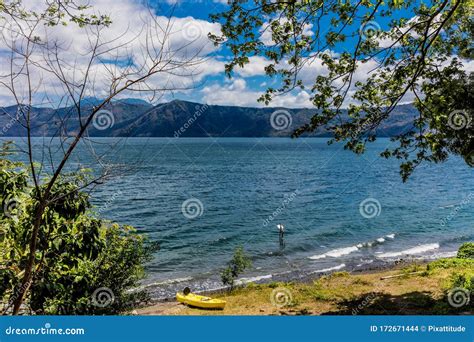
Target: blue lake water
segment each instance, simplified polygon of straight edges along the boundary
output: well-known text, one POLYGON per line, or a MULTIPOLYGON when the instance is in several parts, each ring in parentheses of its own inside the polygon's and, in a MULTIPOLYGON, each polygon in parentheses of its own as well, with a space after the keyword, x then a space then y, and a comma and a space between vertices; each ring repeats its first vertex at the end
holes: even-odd
POLYGON ((188 286, 195 290, 213 289, 220 287, 219 272, 240 244, 253 259, 253 268, 241 277, 248 279, 272 281, 285 274, 318 274, 328 270, 364 268, 373 263, 391 261, 403 258, 435 258, 453 254, 461 243, 474 239, 474 172, 460 159, 452 158, 444 164, 421 166, 405 184, 401 182, 397 161, 381 159, 378 154, 392 143, 386 138, 369 145, 366 155, 357 156, 339 144, 328 146, 326 139, 318 138, 292 140, 283 138, 133 138, 124 139, 94 138, 94 155, 87 144, 81 145, 68 167, 73 168, 79 164, 97 166, 96 160, 99 156, 103 162, 115 164, 117 170, 127 170, 96 188, 92 195, 95 209, 108 219, 135 226, 140 232, 159 242, 161 247, 148 267, 148 276, 145 282, 157 297, 170 296, 177 289, 188 286), (285 225, 285 247, 279 245, 277 224, 285 225))

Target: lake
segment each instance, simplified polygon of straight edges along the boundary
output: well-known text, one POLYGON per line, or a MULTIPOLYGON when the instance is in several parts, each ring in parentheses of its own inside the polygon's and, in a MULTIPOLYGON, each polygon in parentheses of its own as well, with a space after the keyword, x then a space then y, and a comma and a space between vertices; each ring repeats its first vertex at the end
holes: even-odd
MULTIPOLYGON (((392 144, 389 139, 380 139, 369 145, 367 153, 359 157, 344 149, 341 144, 327 146, 327 139, 319 138, 296 139, 274 138, 93 138, 94 156, 87 142, 82 144, 68 166, 73 169, 80 164, 96 167, 96 158, 117 166, 117 176, 97 187, 91 195, 96 210, 105 218, 133 226, 159 243, 161 248, 147 268, 148 276, 145 282, 155 297, 172 296, 176 290, 188 286, 195 290, 220 288, 219 273, 231 257, 235 248, 241 245, 253 259, 253 268, 243 276, 243 280, 270 281, 286 277, 322 273, 332 270, 354 270, 403 258, 434 258, 453 255, 460 244, 474 238, 474 172, 461 159, 453 158, 443 164, 421 166, 405 184, 401 182, 397 161, 383 159, 377 155, 392 144), (280 245, 277 223, 285 226, 284 246, 280 245)), ((36 138, 38 152, 41 148, 42 138, 36 138)), ((60 147, 55 139, 52 146, 60 147)))

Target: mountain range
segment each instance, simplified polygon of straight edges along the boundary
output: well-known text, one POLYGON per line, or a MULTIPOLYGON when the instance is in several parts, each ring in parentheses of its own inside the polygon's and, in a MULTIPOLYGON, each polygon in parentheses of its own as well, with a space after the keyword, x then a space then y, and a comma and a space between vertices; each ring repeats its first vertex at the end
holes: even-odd
MULTIPOLYGON (((112 102, 106 106, 107 112, 100 113, 95 124, 90 126, 87 133, 92 137, 122 137, 126 136, 141 137, 290 137, 292 131, 308 122, 315 113, 317 109, 296 109, 277 107, 254 108, 246 107, 209 105, 177 100, 154 106, 144 101, 135 99, 125 99, 112 102), (276 129, 272 122, 281 123, 284 129, 276 129), (279 115, 283 122, 276 121, 279 115)), ((31 109, 32 123, 32 136, 57 136, 59 129, 63 129, 62 133, 73 134, 79 130, 76 114, 74 107, 67 107, 56 109, 35 107, 31 109), (66 121, 66 126, 60 123, 66 121)), ((410 128, 418 112, 411 104, 397 106, 391 116, 378 128, 377 136, 394 136, 410 128)), ((26 129, 14 119, 18 112, 18 106, 0 107, 0 136, 26 136, 26 129)), ((83 113, 90 113, 92 106, 99 102, 92 99, 83 105, 83 113)), ((331 136, 327 130, 321 128, 310 135, 317 136, 331 136)))

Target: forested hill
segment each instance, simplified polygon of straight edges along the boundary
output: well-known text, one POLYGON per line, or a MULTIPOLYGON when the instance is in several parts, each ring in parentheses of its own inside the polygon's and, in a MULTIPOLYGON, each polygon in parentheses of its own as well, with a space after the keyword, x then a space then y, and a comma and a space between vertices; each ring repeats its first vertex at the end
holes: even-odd
MULTIPOLYGON (((110 113, 104 113, 88 131, 89 136, 121 137, 125 136, 148 137, 171 137, 175 136, 186 137, 264 137, 289 136, 294 129, 308 122, 314 113, 316 109, 257 108, 229 106, 207 105, 178 100, 153 106, 144 101, 132 99, 126 99, 114 102, 106 107, 110 113), (282 111, 278 115, 283 121, 272 124, 272 113, 278 110, 282 111), (285 111, 291 115, 289 127, 284 120, 285 111), (274 129, 278 123, 285 129, 274 129)), ((73 107, 68 107, 59 109, 39 108, 32 108, 32 136, 58 136, 58 130, 62 126, 62 130, 72 134, 79 128, 75 111, 73 107), (67 122, 66 128, 60 122, 67 122)), ((377 132, 379 136, 394 136, 410 128, 414 119, 417 115, 416 109, 411 105, 401 105, 395 109, 392 116, 380 126, 377 132)), ((14 118, 18 110, 17 106, 0 108, 0 136, 26 136, 26 129, 19 124, 15 122, 14 118)), ((313 135, 320 136, 330 136, 326 130, 320 129, 313 135)), ((92 106, 91 101, 83 110, 85 116, 92 106)))

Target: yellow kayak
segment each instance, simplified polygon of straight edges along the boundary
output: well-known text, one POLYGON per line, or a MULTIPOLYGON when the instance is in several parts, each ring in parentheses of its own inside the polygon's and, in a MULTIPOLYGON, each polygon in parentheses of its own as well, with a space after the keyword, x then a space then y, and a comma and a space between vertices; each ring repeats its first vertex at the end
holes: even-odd
POLYGON ((179 291, 176 295, 176 299, 180 302, 192 306, 207 309, 224 309, 225 305, 226 305, 226 301, 218 299, 215 299, 208 297, 190 293, 186 295, 179 291))

